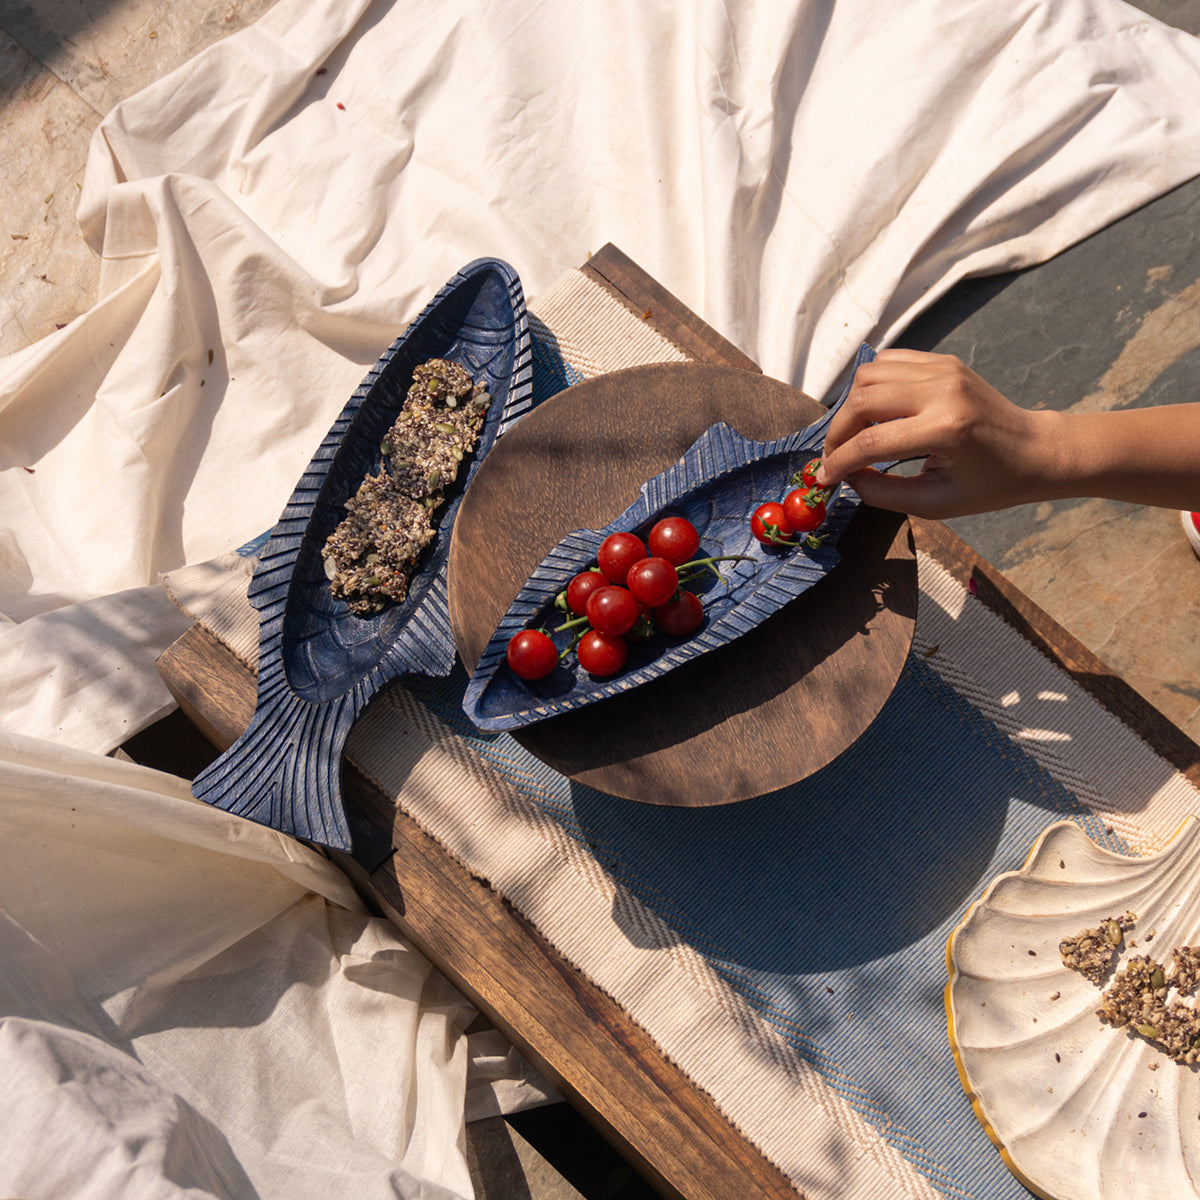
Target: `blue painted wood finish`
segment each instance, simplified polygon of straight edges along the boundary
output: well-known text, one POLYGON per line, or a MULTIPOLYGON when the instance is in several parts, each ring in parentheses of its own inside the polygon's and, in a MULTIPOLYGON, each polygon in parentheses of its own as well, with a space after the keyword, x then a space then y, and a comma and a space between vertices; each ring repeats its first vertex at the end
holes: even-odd
POLYGON ((306 840, 347 851, 352 846, 339 787, 341 756, 350 728, 369 700, 386 684, 404 674, 448 675, 455 662, 455 647, 448 617, 446 567, 452 524, 472 474, 499 437, 532 406, 531 352, 523 292, 516 271, 500 260, 484 258, 467 265, 448 282, 373 367, 336 420, 295 489, 262 554, 248 593, 261 621, 256 713, 242 737, 194 782, 193 794, 209 803, 306 840), (365 475, 380 468, 380 443, 403 404, 415 366, 435 356, 456 362, 488 385, 492 400, 474 458, 446 495, 435 536, 412 579, 406 599, 373 616, 359 617, 331 596, 321 549, 365 475))

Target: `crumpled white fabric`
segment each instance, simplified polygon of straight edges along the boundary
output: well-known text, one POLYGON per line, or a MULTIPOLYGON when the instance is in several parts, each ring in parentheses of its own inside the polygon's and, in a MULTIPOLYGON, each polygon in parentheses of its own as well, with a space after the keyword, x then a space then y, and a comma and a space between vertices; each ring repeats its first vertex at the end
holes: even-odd
POLYGON ((99 757, 171 707, 152 662, 186 625, 156 582, 162 572, 212 558, 269 529, 326 429, 376 357, 453 271, 480 255, 511 261, 531 297, 611 240, 774 375, 823 395, 865 339, 882 344, 960 278, 1041 261, 1200 171, 1200 43, 1115 0, 916 0, 889 6, 861 0, 439 0, 282 0, 263 18, 113 110, 96 130, 80 203, 81 230, 103 260, 96 306, 56 334, 0 362, 0 791, 0 954, 0 1187, 9 1195, 465 1195, 459 1006, 413 952, 356 909, 330 869, 288 841, 188 801, 185 785, 99 757))
POLYGON ((99 302, 83 318, 0 364, 0 606, 5 725, 18 731, 105 751, 170 706, 150 660, 178 631, 178 618, 152 589, 160 572, 224 552, 270 527, 330 422, 378 354, 452 272, 479 255, 512 262, 531 296, 611 239, 772 373, 823 395, 864 338, 882 344, 961 276, 1036 263, 1200 171, 1200 43, 1116 0, 918 0, 887 7, 860 0, 611 0, 605 2, 282 0, 263 18, 111 111, 94 135, 78 216, 87 239, 102 257, 99 302))
POLYGON ((324 858, 287 838, 194 801, 184 781, 131 764, 19 736, 0 736, 0 1195, 38 1198, 281 1197, 417 1197, 441 1200, 472 1196, 462 1143, 467 1069, 465 1027, 475 1012, 423 957, 399 939, 388 922, 367 914, 343 874, 324 858))

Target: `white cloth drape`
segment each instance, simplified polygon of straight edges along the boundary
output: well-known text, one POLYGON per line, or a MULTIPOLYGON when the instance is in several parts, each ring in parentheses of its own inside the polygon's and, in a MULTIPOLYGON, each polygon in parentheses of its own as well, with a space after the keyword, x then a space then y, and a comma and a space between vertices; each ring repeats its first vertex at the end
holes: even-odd
POLYGON ((17 1195, 197 1195, 452 1194, 463 1190, 457 1008, 408 948, 361 914, 326 866, 282 840, 190 803, 181 784, 98 758, 171 706, 152 661, 186 626, 157 584, 159 573, 224 552, 271 526, 316 445, 375 357, 457 267, 484 254, 510 260, 532 296, 611 240, 774 374, 822 395, 865 338, 883 344, 960 277, 1038 262, 1200 171, 1200 44, 1115 0, 916 0, 887 6, 860 0, 437 0, 282 0, 264 18, 117 107, 96 130, 79 209, 82 231, 103 261, 94 309, 0 364, 0 720, 3 930, 0 1186, 17 1195))
POLYGON ((25 1198, 108 1197, 426 1197, 436 1200, 472 1195, 461 1143, 467 1070, 465 1026, 474 1012, 424 958, 399 940, 388 922, 367 915, 340 870, 298 843, 194 801, 185 782, 129 763, 0 733, 0 1194, 25 1198))

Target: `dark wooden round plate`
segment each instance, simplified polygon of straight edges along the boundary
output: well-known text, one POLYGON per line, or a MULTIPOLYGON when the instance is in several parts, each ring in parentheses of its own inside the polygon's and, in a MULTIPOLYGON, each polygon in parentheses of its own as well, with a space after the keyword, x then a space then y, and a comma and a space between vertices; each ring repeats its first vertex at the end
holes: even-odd
MULTIPOLYGON (((838 543, 842 561, 824 579, 751 632, 640 688, 514 732, 514 738, 552 768, 599 790, 639 801, 676 806, 708 806, 746 799, 794 783, 825 766, 863 734, 891 693, 910 649, 917 604, 916 563, 907 518, 863 507, 838 543)), ((573 387, 542 404, 503 437, 477 471, 455 520, 449 556, 450 620, 462 661, 471 670, 524 581, 565 534, 578 528, 603 528, 634 501, 643 482, 674 463, 706 428, 723 420, 751 440, 775 439, 812 423, 823 411, 815 401, 784 383, 737 369, 696 364, 665 364, 613 372, 573 387)))

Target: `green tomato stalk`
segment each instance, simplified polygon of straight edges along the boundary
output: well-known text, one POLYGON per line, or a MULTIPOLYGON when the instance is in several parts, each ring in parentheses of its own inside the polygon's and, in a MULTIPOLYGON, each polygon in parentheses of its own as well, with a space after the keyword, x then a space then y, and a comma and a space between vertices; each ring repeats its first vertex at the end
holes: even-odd
POLYGON ((752 556, 744 555, 725 555, 723 556, 711 556, 687 562, 677 567, 681 584, 688 582, 709 570, 723 583, 727 581, 714 564, 719 562, 730 561, 752 561, 752 556))

